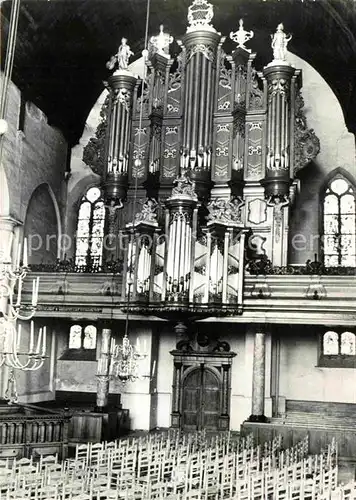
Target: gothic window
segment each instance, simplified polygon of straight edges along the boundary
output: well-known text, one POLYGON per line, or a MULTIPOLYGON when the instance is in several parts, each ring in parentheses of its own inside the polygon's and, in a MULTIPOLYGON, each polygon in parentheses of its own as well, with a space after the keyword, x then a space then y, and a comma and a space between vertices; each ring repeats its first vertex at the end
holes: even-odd
POLYGON ((82 198, 79 210, 76 237, 76 265, 83 268, 100 266, 102 262, 102 251, 104 232, 105 211, 104 202, 101 196, 101 190, 97 187, 91 187, 82 198))
POLYGON ((356 214, 355 187, 344 177, 338 175, 329 182, 325 191, 323 203, 323 222, 324 244, 324 262, 325 266, 335 267, 340 266, 356 266, 356 214))
POLYGON ((341 331, 328 331, 322 334, 321 349, 319 361, 319 366, 344 368, 356 367, 356 334, 350 331, 341 331))

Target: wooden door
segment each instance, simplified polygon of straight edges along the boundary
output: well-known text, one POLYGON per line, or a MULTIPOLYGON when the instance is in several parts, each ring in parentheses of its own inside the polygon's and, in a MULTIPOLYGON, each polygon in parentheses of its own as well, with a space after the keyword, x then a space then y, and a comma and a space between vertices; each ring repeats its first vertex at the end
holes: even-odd
POLYGON ((182 403, 182 425, 185 430, 191 430, 204 429, 213 431, 218 430, 218 424, 220 412, 221 400, 221 389, 218 377, 210 370, 202 364, 199 368, 195 369, 185 378, 183 386, 182 403))

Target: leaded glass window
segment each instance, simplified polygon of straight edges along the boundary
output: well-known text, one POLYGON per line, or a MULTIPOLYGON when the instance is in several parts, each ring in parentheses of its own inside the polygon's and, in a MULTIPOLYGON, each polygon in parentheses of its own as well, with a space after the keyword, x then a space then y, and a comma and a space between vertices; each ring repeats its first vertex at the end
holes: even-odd
POLYGON ((338 176, 329 182, 325 192, 323 211, 324 249, 324 262, 325 266, 335 267, 340 266, 356 266, 356 213, 355 190, 354 186, 344 177, 338 176))
POLYGON ((93 325, 89 325, 84 328, 84 334, 83 345, 84 349, 95 349, 96 347, 96 342, 97 330, 95 326, 93 325))
POLYGON ((70 329, 69 338, 69 348, 72 349, 77 349, 81 348, 82 338, 81 340, 82 334, 82 327, 79 325, 72 325, 70 329))
POLYGON ((351 333, 353 332, 345 332, 341 333, 340 353, 343 355, 355 355, 356 353, 355 334, 351 333))
POLYGON ((328 331, 322 334, 321 339, 321 350, 319 360, 319 366, 333 368, 356 368, 356 336, 354 332, 342 330, 338 327, 337 331, 328 331))
POLYGON ((97 187, 91 187, 83 197, 79 208, 76 239, 76 265, 84 268, 100 266, 102 262, 102 250, 104 233, 105 211, 104 203, 102 198, 100 189, 97 187))
POLYGON ((97 328, 93 325, 89 325, 75 324, 70 327, 69 336, 69 349, 89 349, 91 350, 96 349, 97 333, 97 328))
POLYGON ((326 355, 338 355, 339 353, 339 338, 338 333, 331 331, 329 331, 324 334, 323 339, 323 354, 326 355))

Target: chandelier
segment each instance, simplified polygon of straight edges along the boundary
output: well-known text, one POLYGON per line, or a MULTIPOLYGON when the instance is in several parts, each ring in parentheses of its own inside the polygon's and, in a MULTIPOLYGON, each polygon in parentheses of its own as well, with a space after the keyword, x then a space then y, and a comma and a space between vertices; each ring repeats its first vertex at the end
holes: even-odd
POLYGON ((32 290, 31 305, 23 304, 22 299, 23 284, 29 270, 28 265, 27 238, 24 239, 23 252, 23 258, 21 263, 21 246, 19 245, 15 266, 12 264, 11 257, 12 237, 11 235, 7 250, 3 255, 0 255, 0 311, 2 316, 0 320, 0 366, 5 365, 13 369, 19 369, 25 371, 34 371, 42 367, 46 356, 46 327, 40 329, 36 339, 35 340, 34 322, 31 320, 29 338, 26 348, 22 339, 22 325, 17 323, 19 320, 24 321, 28 321, 32 319, 36 311, 38 299, 39 287, 39 278, 34 279, 32 283, 32 290))
POLYGON ((107 330, 111 339, 110 349, 108 345, 103 348, 102 356, 98 361, 98 365, 97 378, 117 379, 123 385, 129 382, 134 382, 138 380, 151 379, 155 374, 156 361, 153 362, 152 373, 144 374, 141 369, 142 361, 148 357, 146 341, 143 342, 143 350, 141 351, 139 336, 135 345, 131 344, 128 334, 129 328, 129 317, 130 289, 132 283, 129 279, 127 283, 129 290, 127 301, 125 325, 125 330, 121 345, 111 337, 111 330, 107 330))
MULTIPOLYGON (((110 351, 107 357, 98 361, 98 372, 97 376, 108 374, 110 378, 119 380, 123 384, 140 380, 151 378, 151 374, 144 374, 140 372, 141 361, 147 358, 146 345, 141 353, 139 337, 135 346, 131 344, 126 331, 120 344, 116 343, 115 339, 111 339, 110 351)), ((153 364, 152 376, 154 375, 155 369, 155 360, 153 364)))

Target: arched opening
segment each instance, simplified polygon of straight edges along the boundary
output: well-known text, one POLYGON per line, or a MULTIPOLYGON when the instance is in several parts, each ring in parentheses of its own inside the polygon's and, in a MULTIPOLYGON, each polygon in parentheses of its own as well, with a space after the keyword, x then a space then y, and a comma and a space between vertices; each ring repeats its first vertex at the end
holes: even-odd
POLYGON ((48 184, 41 184, 34 191, 29 202, 27 209, 24 227, 24 236, 28 242, 28 260, 30 265, 47 264, 55 263, 57 259, 60 234, 60 225, 58 208, 55 204, 53 195, 50 190, 48 184))

